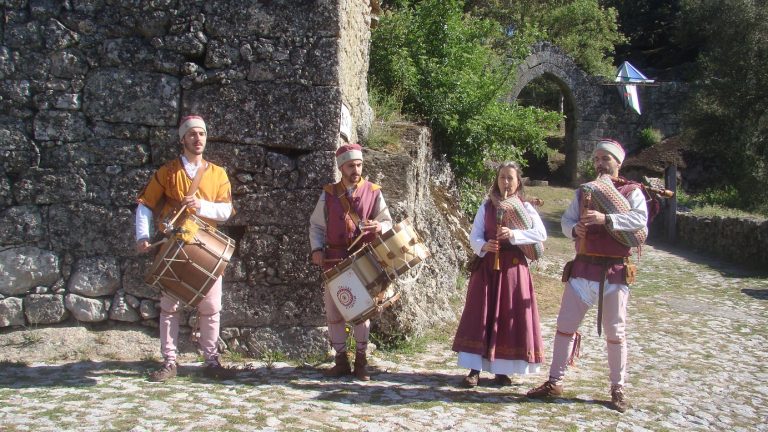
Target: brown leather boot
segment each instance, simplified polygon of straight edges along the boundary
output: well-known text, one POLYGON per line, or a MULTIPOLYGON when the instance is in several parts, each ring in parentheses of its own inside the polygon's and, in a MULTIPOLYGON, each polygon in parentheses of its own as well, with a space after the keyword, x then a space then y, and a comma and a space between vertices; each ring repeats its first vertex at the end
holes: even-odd
POLYGON ((610 405, 610 407, 621 413, 626 412, 631 406, 624 393, 623 385, 616 384, 612 386, 611 391, 611 395, 612 399, 610 405))
POLYGON ((166 361, 160 369, 150 372, 148 376, 149 381, 154 382, 163 382, 168 380, 177 376, 177 365, 174 361, 170 362, 166 361))
POLYGON ((323 372, 326 377, 339 377, 353 374, 352 373, 351 368, 346 352, 341 352, 336 354, 335 359, 335 365, 331 368, 323 372))
POLYGON ((365 352, 357 352, 355 358, 354 371, 354 375, 358 380, 365 381, 369 381, 370 377, 367 370, 367 364, 368 364, 365 352))
POLYGON ((563 388, 562 384, 556 384, 549 380, 538 387, 534 388, 527 392, 527 397, 535 399, 540 398, 546 398, 557 397, 562 396, 563 392, 563 388))

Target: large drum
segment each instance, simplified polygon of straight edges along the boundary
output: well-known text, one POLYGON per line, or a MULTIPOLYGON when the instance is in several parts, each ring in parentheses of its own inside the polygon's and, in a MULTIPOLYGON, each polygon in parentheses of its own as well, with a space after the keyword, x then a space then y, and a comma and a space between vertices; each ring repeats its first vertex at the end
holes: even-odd
POLYGON ((156 256, 153 264, 145 278, 145 282, 158 288, 164 293, 176 298, 189 306, 197 306, 210 290, 215 282, 223 273, 235 249, 235 241, 194 215, 188 215, 166 240, 156 256))
POLYGON ((383 270, 387 273, 389 279, 393 279, 403 274, 430 256, 430 252, 412 226, 408 218, 406 218, 391 229, 373 240, 370 245, 382 266, 383 270))
POLYGON ((345 321, 354 324, 365 321, 379 310, 385 300, 381 294, 386 289, 390 282, 369 245, 368 244, 332 268, 324 272, 324 278, 332 299, 345 321))

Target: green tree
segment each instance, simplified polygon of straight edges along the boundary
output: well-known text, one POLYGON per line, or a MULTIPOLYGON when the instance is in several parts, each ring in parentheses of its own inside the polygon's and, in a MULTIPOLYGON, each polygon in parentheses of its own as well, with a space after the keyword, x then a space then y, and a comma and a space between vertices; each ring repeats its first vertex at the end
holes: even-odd
POLYGON ((509 38, 495 21, 473 17, 463 12, 464 2, 457 0, 423 0, 416 4, 387 12, 372 35, 369 82, 372 88, 401 97, 404 111, 427 119, 459 177, 482 179, 486 160, 512 159, 523 163, 522 154, 527 150, 542 153, 546 151, 545 136, 559 121, 561 115, 532 108, 521 108, 503 102, 499 99, 510 91, 515 63, 498 52, 514 53, 516 58, 524 58, 530 41, 519 38, 509 38))
POLYGON ((508 33, 536 40, 548 40, 561 48, 589 73, 608 76, 614 74, 613 57, 615 45, 625 42, 626 38, 619 32, 617 22, 617 12, 614 8, 601 6, 598 0, 476 0, 471 2, 474 11, 480 15, 497 20, 506 28, 508 33))
POLYGON ((683 22, 681 6, 682 0, 600 0, 603 6, 616 8, 620 30, 627 36, 627 43, 616 46, 616 57, 620 60, 627 59, 640 69, 648 72, 658 79, 675 80, 686 78, 697 56, 698 42, 690 39, 682 40, 678 36, 683 22))
POLYGON ((741 0, 686 0, 683 4, 684 16, 687 16, 687 27, 694 36, 706 40, 698 62, 699 78, 695 84, 695 92, 685 119, 685 137, 696 150, 712 159, 722 174, 719 178, 711 178, 715 186, 736 186, 745 209, 768 209, 768 100, 768 8, 765 1, 741 0))

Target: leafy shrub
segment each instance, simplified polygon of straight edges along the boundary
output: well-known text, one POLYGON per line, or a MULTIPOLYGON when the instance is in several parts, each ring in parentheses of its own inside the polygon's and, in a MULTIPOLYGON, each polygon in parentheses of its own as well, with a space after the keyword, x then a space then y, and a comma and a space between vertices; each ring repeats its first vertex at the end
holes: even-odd
POLYGON ((597 173, 594 167, 594 165, 591 159, 584 159, 578 162, 577 171, 580 183, 584 183, 593 180, 597 177, 597 173))
POLYGON ((477 210, 489 191, 486 184, 477 181, 466 179, 467 180, 460 181, 458 185, 461 199, 460 200, 459 205, 462 212, 469 220, 473 220, 477 210))
POLYGON ((641 130, 639 134, 638 139, 641 148, 649 148, 658 144, 663 140, 663 136, 660 130, 648 127, 641 130))
POLYGON ((524 58, 530 41, 519 38, 509 38, 495 21, 475 18, 463 12, 464 2, 457 0, 424 0, 383 14, 379 25, 372 34, 369 80, 371 88, 383 93, 401 96, 403 112, 427 119, 440 146, 438 150, 446 154, 458 177, 476 180, 482 177, 484 160, 515 160, 523 164, 522 155, 527 150, 542 155, 546 150, 545 136, 557 126, 561 115, 534 108, 523 108, 499 101, 510 91, 515 64, 506 55, 511 53, 513 58, 524 58))
POLYGON ((713 206, 731 208, 738 208, 740 203, 739 191, 734 186, 727 186, 722 188, 710 188, 701 193, 690 195, 681 189, 676 192, 676 196, 678 204, 686 207, 693 208, 708 206, 713 206))

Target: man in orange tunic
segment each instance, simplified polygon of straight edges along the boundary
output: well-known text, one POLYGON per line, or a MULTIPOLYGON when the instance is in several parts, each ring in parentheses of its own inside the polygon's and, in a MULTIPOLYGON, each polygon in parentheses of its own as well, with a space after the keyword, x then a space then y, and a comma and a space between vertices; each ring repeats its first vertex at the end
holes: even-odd
MULTIPOLYGON (((200 116, 189 116, 182 119, 178 132, 182 148, 180 157, 168 162, 156 171, 139 196, 136 217, 137 252, 144 253, 149 251, 150 228, 153 222, 162 220, 185 206, 188 211, 213 226, 228 219, 234 212, 232 204, 230 183, 224 169, 202 159, 207 140, 206 124, 200 116), (202 175, 197 191, 189 196, 187 192, 199 171, 202 175)), ((223 278, 219 277, 205 297, 197 307, 200 332, 199 342, 205 361, 204 375, 213 378, 225 378, 232 375, 233 370, 223 367, 219 361, 217 345, 219 333, 223 278)), ((181 303, 176 299, 163 292, 161 299, 160 328, 161 351, 164 359, 161 369, 149 373, 149 380, 160 382, 173 378, 177 373, 177 345, 181 315, 181 303)))

